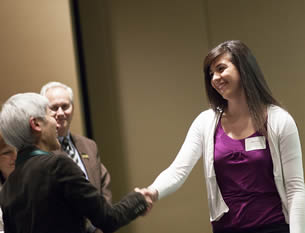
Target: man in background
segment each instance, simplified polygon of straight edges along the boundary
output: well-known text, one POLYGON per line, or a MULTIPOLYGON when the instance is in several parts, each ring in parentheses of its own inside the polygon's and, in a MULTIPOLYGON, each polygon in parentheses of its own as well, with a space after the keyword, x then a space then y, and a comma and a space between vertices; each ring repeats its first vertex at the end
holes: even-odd
MULTIPOLYGON (((70 127, 73 117, 74 110, 73 95, 72 89, 68 86, 59 82, 49 82, 42 87, 40 94, 46 97, 49 101, 49 107, 52 112, 52 115, 55 119, 58 125, 58 135, 61 145, 61 149, 67 153, 72 158, 85 174, 87 179, 90 181, 105 198, 111 204, 112 194, 110 190, 110 175, 104 165, 100 162, 100 158, 97 146, 95 142, 89 138, 71 133, 70 127)), ((89 232, 101 232, 92 228, 89 232)))

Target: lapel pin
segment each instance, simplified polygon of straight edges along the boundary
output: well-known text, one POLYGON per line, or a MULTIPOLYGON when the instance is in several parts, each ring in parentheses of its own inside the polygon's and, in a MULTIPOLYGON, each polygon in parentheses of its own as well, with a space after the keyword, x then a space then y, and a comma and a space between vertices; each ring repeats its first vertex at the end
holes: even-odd
POLYGON ((87 154, 83 154, 81 155, 83 159, 89 159, 89 156, 87 154))

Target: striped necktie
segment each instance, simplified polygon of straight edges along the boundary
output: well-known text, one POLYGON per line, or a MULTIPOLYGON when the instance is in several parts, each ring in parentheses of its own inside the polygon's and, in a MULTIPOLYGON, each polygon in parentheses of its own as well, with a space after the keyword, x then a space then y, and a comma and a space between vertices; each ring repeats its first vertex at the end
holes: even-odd
POLYGON ((75 152, 75 149, 71 145, 68 138, 67 137, 63 137, 65 138, 62 141, 61 146, 62 144, 62 149, 66 152, 75 163, 78 164, 78 162, 79 162, 75 152))

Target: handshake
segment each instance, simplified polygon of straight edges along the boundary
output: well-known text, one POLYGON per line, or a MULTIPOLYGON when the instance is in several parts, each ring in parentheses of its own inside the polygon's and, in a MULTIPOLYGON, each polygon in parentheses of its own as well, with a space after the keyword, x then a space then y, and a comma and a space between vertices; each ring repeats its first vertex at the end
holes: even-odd
POLYGON ((156 202, 158 199, 158 191, 155 189, 150 188, 146 188, 138 189, 140 188, 135 188, 134 191, 140 193, 144 196, 146 201, 148 205, 147 211, 145 212, 143 216, 147 215, 149 213, 153 206, 154 202, 156 202))

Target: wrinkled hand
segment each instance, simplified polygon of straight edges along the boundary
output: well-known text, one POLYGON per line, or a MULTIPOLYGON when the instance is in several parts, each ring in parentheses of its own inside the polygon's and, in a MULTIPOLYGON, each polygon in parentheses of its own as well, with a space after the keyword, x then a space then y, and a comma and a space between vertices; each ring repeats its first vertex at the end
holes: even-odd
POLYGON ((138 189, 140 188, 135 188, 134 191, 137 192, 141 193, 145 198, 146 201, 148 205, 147 211, 145 212, 144 216, 148 214, 151 210, 153 206, 154 202, 156 202, 158 198, 158 194, 157 190, 153 190, 146 188, 138 189))

